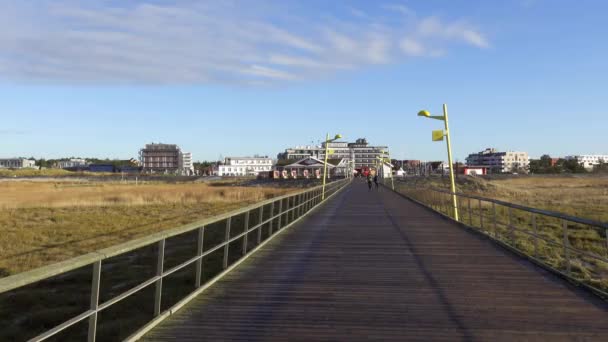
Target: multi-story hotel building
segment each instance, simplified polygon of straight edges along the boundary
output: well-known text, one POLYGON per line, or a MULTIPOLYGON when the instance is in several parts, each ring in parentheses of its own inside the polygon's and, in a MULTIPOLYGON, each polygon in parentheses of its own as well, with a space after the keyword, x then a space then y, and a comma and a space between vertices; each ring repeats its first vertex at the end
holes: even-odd
POLYGON ((181 150, 177 145, 173 144, 152 143, 150 144, 146 144, 144 148, 140 150, 140 159, 143 170, 143 172, 152 173, 177 173, 180 168, 180 160, 181 150))
MULTIPOLYGON (((362 138, 352 143, 344 142, 330 142, 327 147, 330 151, 329 159, 346 159, 348 165, 352 165, 355 170, 360 170, 365 167, 376 167, 378 162, 378 158, 383 159, 388 158, 388 146, 370 146, 366 139, 362 138)), ((292 159, 297 160, 312 157, 323 160, 325 156, 325 142, 320 145, 297 146, 292 148, 288 148, 282 153, 278 155, 278 159, 292 159)))
POLYGON ((483 151, 469 155, 466 159, 466 164, 469 166, 487 166, 492 173, 528 172, 529 168, 529 157, 527 152, 499 152, 492 148, 488 148, 483 151))

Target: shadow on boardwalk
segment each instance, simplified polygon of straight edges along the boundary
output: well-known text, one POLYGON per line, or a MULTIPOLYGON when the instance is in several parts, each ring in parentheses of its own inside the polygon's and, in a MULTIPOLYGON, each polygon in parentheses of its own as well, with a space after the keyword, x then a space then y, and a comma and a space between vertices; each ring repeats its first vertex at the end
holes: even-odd
POLYGON ((283 233, 204 293, 143 338, 152 341, 177 340, 183 341, 218 340, 469 340, 608 340, 608 313, 606 303, 575 288, 563 281, 496 246, 492 243, 385 189, 369 192, 365 183, 356 181, 318 211, 283 233))

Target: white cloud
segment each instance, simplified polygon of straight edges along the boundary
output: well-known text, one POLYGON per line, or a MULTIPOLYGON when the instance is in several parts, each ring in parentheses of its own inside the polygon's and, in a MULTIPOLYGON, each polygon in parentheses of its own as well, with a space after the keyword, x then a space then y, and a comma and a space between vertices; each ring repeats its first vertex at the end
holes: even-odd
POLYGON ((426 49, 422 46, 422 44, 415 40, 411 38, 403 38, 400 43, 400 47, 405 54, 409 56, 421 56, 425 54, 426 53, 426 49))
POLYGON ((444 23, 437 17, 429 17, 421 20, 418 25, 418 31, 422 36, 447 40, 454 40, 454 39, 462 41, 479 48, 487 48, 489 44, 485 37, 475 29, 462 22, 444 23))
POLYGON ((416 14, 415 11, 412 10, 408 7, 404 5, 400 4, 386 4, 381 6, 383 9, 391 11, 397 12, 405 16, 412 16, 416 14))
POLYGON ((0 68, 3 80, 14 81, 175 84, 210 83, 234 83, 254 85, 299 81, 376 64, 401 63, 408 57, 431 57, 444 55, 451 45, 458 43, 480 48, 490 46, 484 35, 473 27, 461 21, 443 21, 436 17, 417 18, 410 9, 401 5, 385 5, 384 9, 410 15, 397 23, 354 9, 349 10, 357 17, 356 23, 336 19, 318 18, 272 9, 279 3, 260 0, 255 9, 244 2, 178 2, 170 0, 127 2, 112 2, 113 6, 70 0, 40 0, 35 6, 16 0, 9 0, 0 5, 0 22, 4 23, 0 35, 0 68))

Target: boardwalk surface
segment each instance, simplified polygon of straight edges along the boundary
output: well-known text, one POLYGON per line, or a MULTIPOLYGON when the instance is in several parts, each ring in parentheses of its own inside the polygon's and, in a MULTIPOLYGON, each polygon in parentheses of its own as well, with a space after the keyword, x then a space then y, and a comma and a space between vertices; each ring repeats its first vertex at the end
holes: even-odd
POLYGON ((571 287, 563 281, 427 210, 410 202, 387 190, 369 193, 364 184, 356 181, 313 214, 280 235, 200 296, 151 331, 143 340, 157 341, 276 340, 326 341, 383 340, 484 340, 488 341, 539 340, 608 340, 608 309, 604 303, 571 287))

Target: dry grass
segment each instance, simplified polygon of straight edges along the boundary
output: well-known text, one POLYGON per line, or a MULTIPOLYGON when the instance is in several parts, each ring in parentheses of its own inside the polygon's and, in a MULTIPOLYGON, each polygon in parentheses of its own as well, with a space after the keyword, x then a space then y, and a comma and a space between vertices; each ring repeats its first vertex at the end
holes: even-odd
MULTIPOLYGON (((530 176, 487 178, 458 177, 457 187, 459 192, 478 195, 541 209, 556 211, 575 216, 604 222, 608 222, 608 176, 590 175, 582 176, 530 176)), ((435 186, 448 188, 449 180, 445 178, 434 178, 418 180, 418 185, 425 186, 435 186)))
POLYGON ((5 276, 62 260, 165 229, 188 223, 247 205, 261 200, 288 193, 290 189, 230 187, 209 186, 204 184, 161 184, 127 185, 116 183, 70 182, 0 182, 0 258, 0 276, 5 276))
MULTIPOLYGON (((608 258, 607 238, 605 230, 596 227, 568 222, 566 232, 561 219, 540 215, 536 217, 536 229, 532 224, 530 212, 512 209, 512 221, 514 226, 529 233, 536 232, 543 239, 535 239, 532 235, 510 229, 508 208, 497 205, 496 217, 497 225, 491 223, 494 217, 493 208, 488 204, 481 205, 473 199, 470 215, 468 211, 469 201, 463 198, 459 204, 461 220, 468 225, 481 229, 529 255, 533 255, 552 267, 567 273, 569 259, 572 276, 590 285, 608 292, 608 264, 587 255, 593 255, 608 258), (581 253, 570 252, 570 257, 566 257, 562 245, 566 233, 569 246, 585 252, 581 253)), ((529 207, 559 212, 574 216, 608 223, 608 176, 586 175, 584 176, 528 176, 487 178, 459 177, 457 184, 458 192, 524 205, 529 207)), ((449 198, 445 196, 437 197, 435 193, 425 190, 429 186, 449 189, 448 178, 433 177, 422 179, 411 179, 397 184, 397 190, 405 193, 449 215, 453 212, 448 208, 449 198)))

